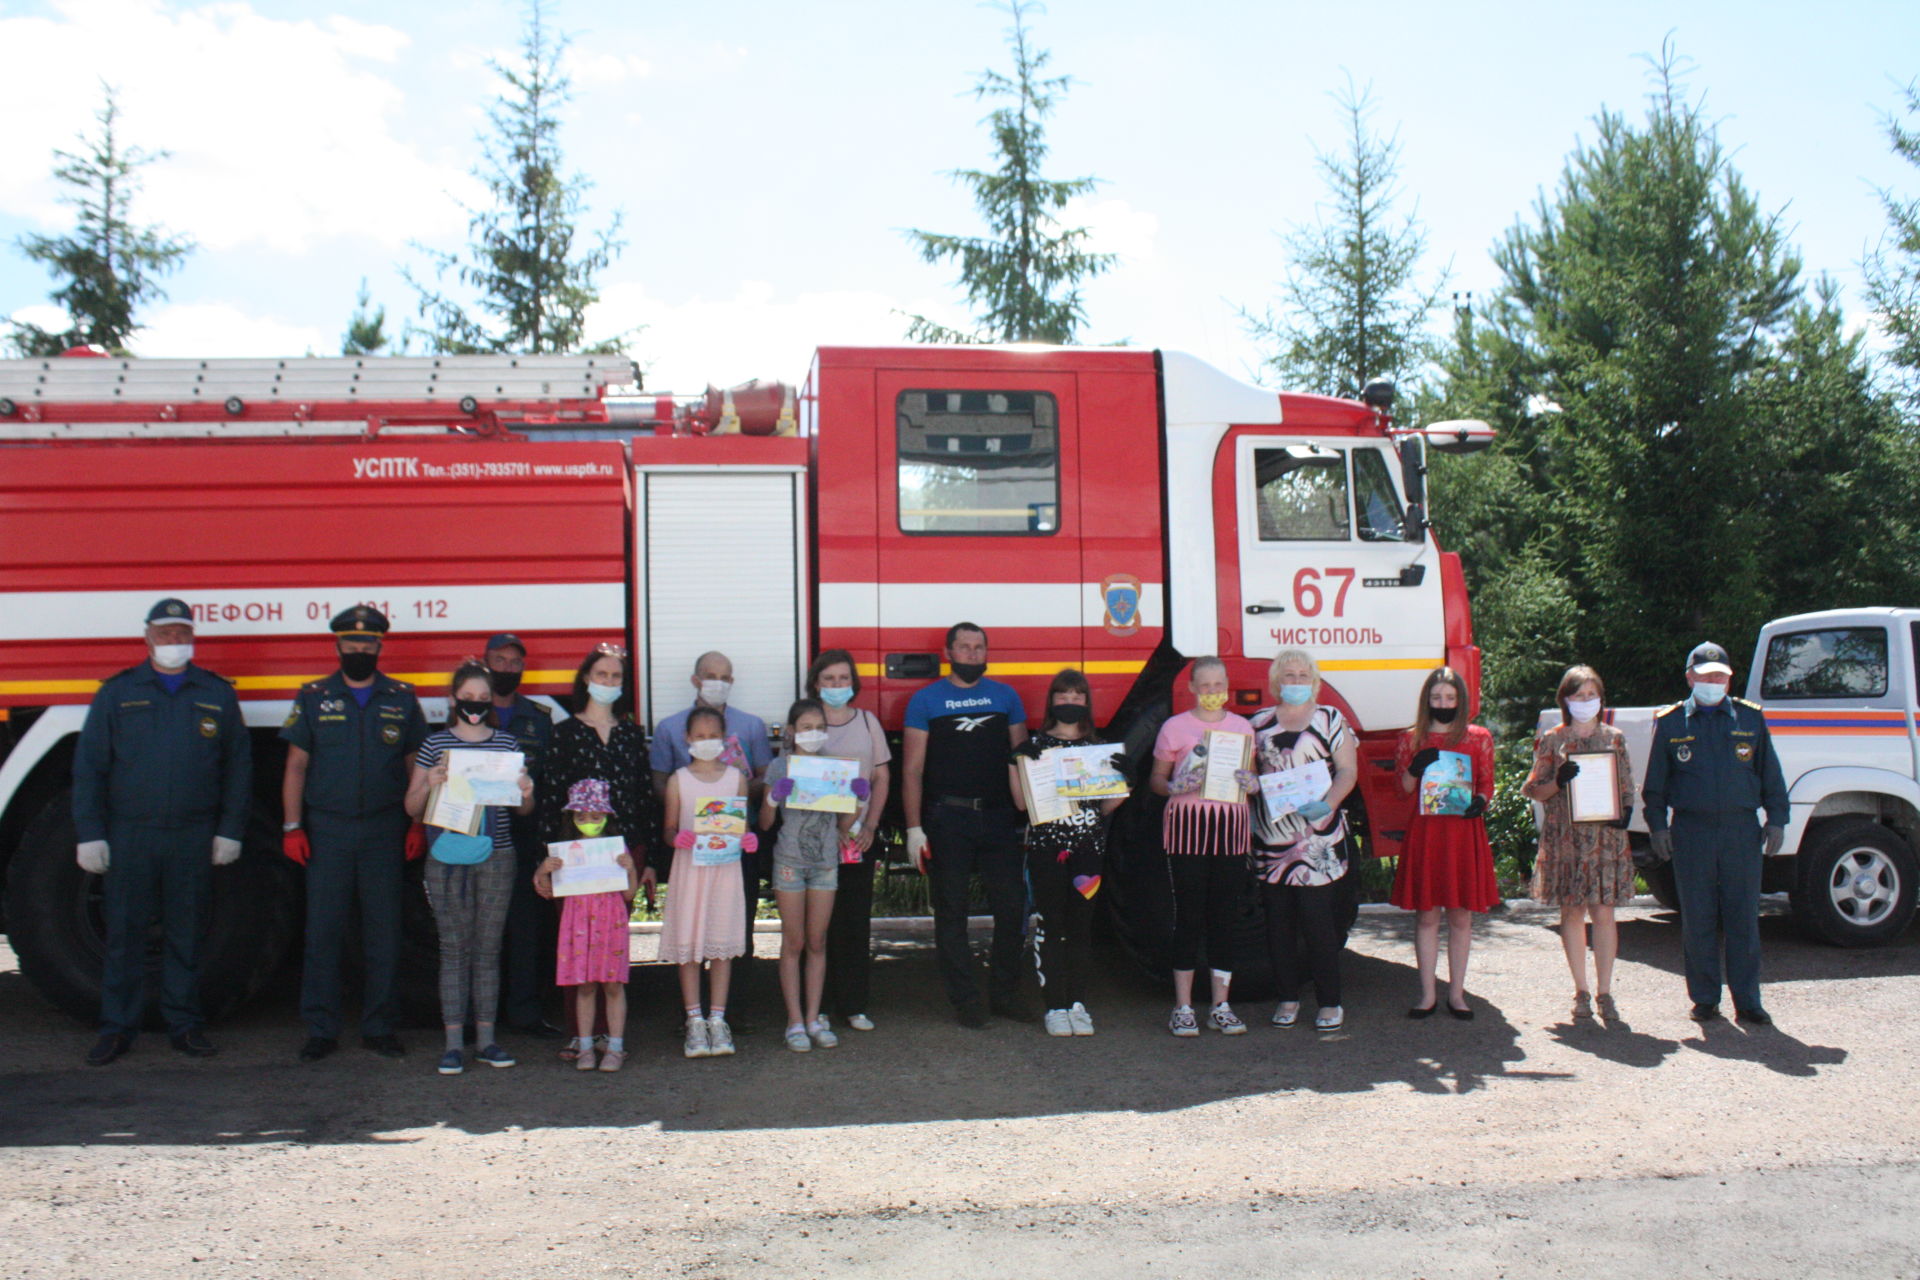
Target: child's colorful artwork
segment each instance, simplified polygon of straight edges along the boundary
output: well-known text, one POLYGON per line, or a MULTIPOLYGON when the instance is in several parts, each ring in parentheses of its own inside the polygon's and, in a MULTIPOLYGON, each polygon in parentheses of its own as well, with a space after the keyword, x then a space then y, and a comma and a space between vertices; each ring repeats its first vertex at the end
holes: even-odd
POLYGON ((1459 816, 1464 814, 1472 801, 1472 762, 1469 754, 1442 750, 1435 761, 1427 767, 1422 777, 1419 789, 1420 812, 1425 815, 1440 816, 1459 816))
POLYGON ((628 872, 615 861, 625 850, 625 841, 617 836, 547 844, 548 856, 560 859, 564 865, 552 874, 552 890, 556 897, 612 892, 625 892, 628 886, 628 872))
POLYGON ((743 841, 740 835, 708 834, 695 834, 695 842, 691 850, 693 863, 697 866, 721 865, 738 861, 742 857, 743 841))
POLYGON ((844 813, 857 813, 858 802, 851 789, 853 780, 859 776, 859 762, 849 759, 797 754, 786 757, 787 777, 793 781, 793 789, 784 803, 789 809, 844 813))
POLYGON ((748 798, 744 796, 699 796, 694 802, 693 831, 697 834, 744 835, 748 828, 748 798))
POLYGON ((1095 799, 1127 796, 1129 792, 1126 777, 1111 764, 1113 757, 1121 752, 1122 746, 1118 743, 1055 748, 1046 753, 1055 759, 1057 795, 1071 799, 1095 799))

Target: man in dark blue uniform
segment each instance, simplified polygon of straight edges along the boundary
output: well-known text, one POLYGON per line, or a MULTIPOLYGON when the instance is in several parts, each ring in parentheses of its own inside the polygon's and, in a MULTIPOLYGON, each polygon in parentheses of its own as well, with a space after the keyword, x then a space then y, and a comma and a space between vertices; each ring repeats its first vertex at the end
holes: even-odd
POLYGON ((371 606, 353 606, 331 620, 341 668, 300 690, 279 735, 289 745, 283 784, 285 856, 306 867, 306 921, 300 1010, 310 1035, 298 1055, 302 1061, 317 1062, 339 1047, 342 946, 354 903, 359 907, 365 977, 360 1021, 364 1047, 391 1059, 405 1054, 395 1030, 394 990, 400 950, 404 863, 425 853, 424 833, 411 823, 403 807, 411 760, 428 730, 413 686, 378 672, 379 652, 390 622, 371 606))
POLYGON ((191 610, 182 600, 160 600, 145 618, 149 660, 105 680, 89 708, 73 763, 73 808, 79 866, 103 877, 107 941, 103 975, 101 1036, 86 1057, 90 1065, 107 1065, 128 1051, 143 1020, 146 947, 149 924, 158 909, 163 935, 161 1008, 174 1049, 200 1058, 217 1052, 204 1033, 198 985, 199 954, 213 868, 238 859, 248 812, 251 777, 250 743, 234 690, 227 682, 192 663, 194 632, 191 610))
MULTIPOLYGON (((553 1039, 566 1034, 546 1019, 544 1004, 553 987, 558 920, 552 905, 540 898, 533 888, 533 874, 546 855, 545 837, 537 814, 510 814, 509 827, 518 860, 502 945, 502 1022, 515 1032, 553 1039)), ((494 709, 499 728, 514 736, 524 757, 526 768, 538 791, 553 726, 547 707, 519 694, 528 655, 523 641, 513 633, 500 633, 488 640, 484 656, 492 687, 494 709)))
POLYGON ((1758 913, 1763 858, 1780 849, 1790 811, 1786 786, 1760 707, 1727 694, 1733 669, 1725 649, 1705 642, 1688 655, 1687 678, 1693 692, 1687 700, 1658 711, 1643 795, 1654 854, 1672 860, 1681 905, 1686 977, 1695 1021, 1705 1023, 1719 1017, 1724 942, 1726 984, 1740 1022, 1764 1027, 1772 1021, 1761 1003, 1758 913), (1765 808, 1764 832, 1756 827, 1755 812, 1765 808))

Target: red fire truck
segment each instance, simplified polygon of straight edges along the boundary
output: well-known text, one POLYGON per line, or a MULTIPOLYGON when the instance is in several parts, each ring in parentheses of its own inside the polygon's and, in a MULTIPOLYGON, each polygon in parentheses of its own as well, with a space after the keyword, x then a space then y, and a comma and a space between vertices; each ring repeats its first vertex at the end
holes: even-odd
MULTIPOLYGON (((140 620, 155 597, 181 595, 196 613, 198 662, 236 683, 255 742, 257 799, 244 857, 218 873, 204 970, 209 1008, 229 1008, 259 987, 289 953, 298 929, 299 874, 278 855, 279 728, 296 688, 333 667, 327 618, 354 602, 374 603, 393 620, 382 667, 418 685, 430 719, 443 718, 446 675, 494 632, 517 632, 530 646, 527 693, 564 695, 580 656, 608 639, 633 650, 637 701, 648 724, 686 704, 695 657, 718 648, 734 659, 737 704, 778 724, 815 650, 843 646, 856 656, 868 703, 896 730, 912 690, 940 673, 943 630, 963 618, 991 632, 994 675, 1019 689, 1033 714, 1054 671, 1076 665, 1091 678, 1099 719, 1135 744, 1138 761, 1159 720, 1182 707, 1184 661, 1211 652, 1227 659, 1239 711, 1264 703, 1266 664, 1281 647, 1309 648, 1327 673, 1327 695, 1361 731, 1362 781, 1352 806, 1376 856, 1394 853, 1405 810, 1389 761, 1425 670, 1447 661, 1477 686, 1478 663, 1459 560, 1436 546, 1424 521, 1424 446, 1470 451, 1491 435, 1481 423, 1396 428, 1388 384, 1370 387, 1364 403, 1260 390, 1175 352, 1113 348, 821 348, 797 394, 776 384, 688 399, 639 393, 632 362, 608 357, 313 358, 278 360, 56 359, 0 362, 0 865, 6 873, 5 926, 26 975, 54 1001, 87 1019, 96 1014, 101 938, 97 881, 75 866, 68 791, 72 746, 98 680, 141 659, 140 620)), ((1118 828, 1109 884, 1130 936, 1148 946, 1165 931, 1164 880, 1145 795, 1118 828)))

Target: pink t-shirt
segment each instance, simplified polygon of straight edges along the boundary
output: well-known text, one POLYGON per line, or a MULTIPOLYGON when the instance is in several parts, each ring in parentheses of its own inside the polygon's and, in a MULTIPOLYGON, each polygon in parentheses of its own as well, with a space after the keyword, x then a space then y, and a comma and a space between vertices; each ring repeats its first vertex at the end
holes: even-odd
MULTIPOLYGON (((1166 719, 1161 727, 1154 748, 1154 758, 1174 763, 1169 775, 1169 787, 1177 786, 1181 779, 1204 772, 1205 759, 1195 753, 1209 732, 1218 731, 1246 734, 1251 738, 1254 729, 1248 720, 1228 711, 1219 721, 1209 722, 1199 719, 1192 710, 1166 719)), ((1223 805, 1225 802, 1207 801, 1195 790, 1188 793, 1169 796, 1169 807, 1197 805, 1223 805)))

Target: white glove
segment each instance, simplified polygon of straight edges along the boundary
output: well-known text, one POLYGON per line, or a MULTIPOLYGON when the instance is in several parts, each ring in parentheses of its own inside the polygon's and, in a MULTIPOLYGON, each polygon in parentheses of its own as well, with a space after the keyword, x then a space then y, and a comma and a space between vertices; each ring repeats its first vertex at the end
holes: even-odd
POLYGON ((215 836, 212 845, 212 862, 214 866, 226 866, 236 861, 241 853, 241 841, 215 836))
POLYGON ((923 868, 929 842, 922 827, 915 826, 908 829, 906 835, 906 850, 908 863, 916 868, 923 868))
POLYGON ((86 872, 97 875, 105 874, 109 866, 109 845, 104 839, 77 844, 77 863, 86 872))

